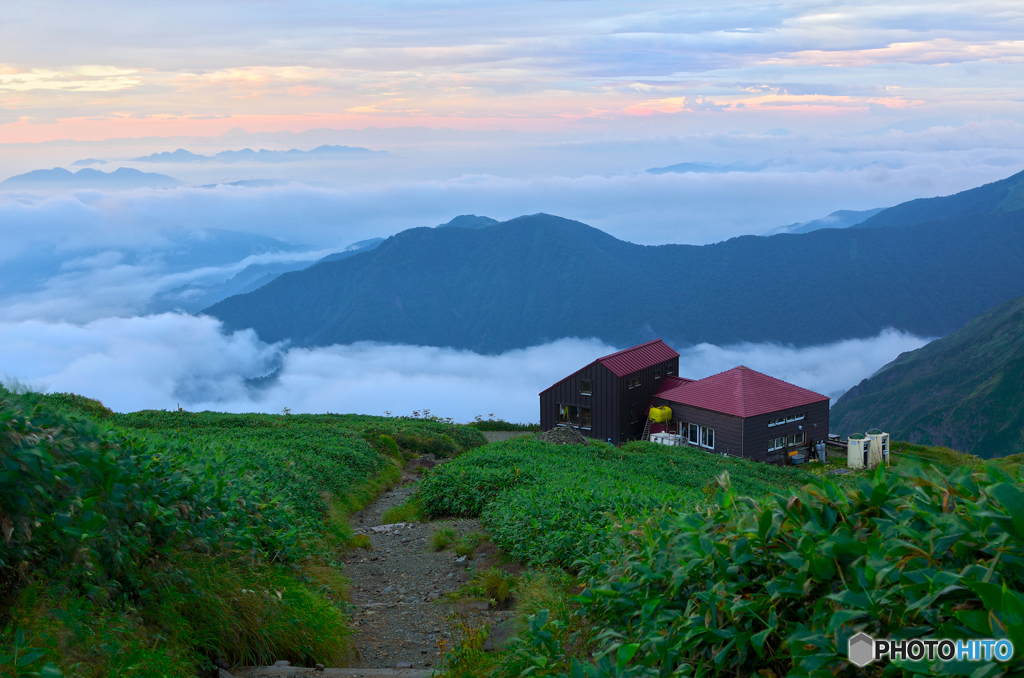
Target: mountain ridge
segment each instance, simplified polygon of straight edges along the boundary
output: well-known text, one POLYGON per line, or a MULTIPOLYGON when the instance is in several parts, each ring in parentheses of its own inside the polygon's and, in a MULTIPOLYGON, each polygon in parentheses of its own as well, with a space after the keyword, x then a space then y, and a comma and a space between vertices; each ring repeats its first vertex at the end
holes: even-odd
POLYGON ((622 241, 579 222, 543 214, 525 216, 482 229, 416 228, 394 235, 366 255, 285 274, 258 291, 226 299, 203 311, 223 320, 227 329, 255 328, 264 341, 289 340, 298 345, 325 345, 365 340, 455 347, 490 353, 533 345, 568 336, 595 337, 615 346, 627 346, 660 336, 679 344, 761 342, 809 345, 875 335, 889 326, 923 336, 942 336, 986 309, 1024 292, 1024 280, 1014 272, 1024 269, 1024 212, 887 229, 824 229, 801 235, 745 236, 710 245, 641 246, 622 241))
POLYGON ((921 348, 901 355, 847 392, 832 406, 832 431, 847 434, 875 427, 883 428, 896 439, 928 445, 939 445, 989 458, 1024 452, 1024 296, 1020 296, 981 314, 956 331, 921 348))

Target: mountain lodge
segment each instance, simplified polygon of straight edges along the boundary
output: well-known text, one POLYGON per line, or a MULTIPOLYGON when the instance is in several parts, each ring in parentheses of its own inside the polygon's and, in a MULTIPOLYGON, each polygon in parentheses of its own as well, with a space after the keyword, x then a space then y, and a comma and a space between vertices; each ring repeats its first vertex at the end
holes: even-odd
POLYGON ((588 437, 616 442, 640 439, 653 439, 699 447, 709 451, 771 463, 783 463, 785 454, 828 438, 830 398, 742 366, 698 380, 678 376, 679 354, 659 339, 599 358, 540 393, 540 420, 542 431, 559 426, 572 426, 588 437))

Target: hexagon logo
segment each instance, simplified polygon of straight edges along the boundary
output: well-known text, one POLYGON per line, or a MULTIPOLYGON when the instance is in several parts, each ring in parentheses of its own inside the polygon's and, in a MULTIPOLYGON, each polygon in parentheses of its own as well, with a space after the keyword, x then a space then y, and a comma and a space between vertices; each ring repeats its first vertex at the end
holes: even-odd
POLYGON ((848 643, 848 660, 859 667, 863 667, 872 662, 874 653, 874 640, 865 633, 861 632, 849 638, 848 643))

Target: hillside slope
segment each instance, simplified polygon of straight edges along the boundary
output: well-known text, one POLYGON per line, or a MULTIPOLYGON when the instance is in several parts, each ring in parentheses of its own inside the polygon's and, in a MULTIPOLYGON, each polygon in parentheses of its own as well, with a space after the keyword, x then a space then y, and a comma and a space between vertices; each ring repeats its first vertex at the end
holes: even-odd
POLYGON ((977 214, 996 214, 1016 212, 1024 208, 1024 170, 1005 179, 948 196, 912 200, 884 210, 855 226, 860 228, 913 225, 941 219, 948 219, 977 214))
POLYGON ((566 337, 597 337, 613 345, 626 346, 660 336, 680 344, 770 341, 806 345, 874 335, 888 326, 926 336, 943 336, 983 311, 1024 292, 1024 211, 890 228, 823 230, 801 235, 747 236, 707 246, 641 246, 627 243, 581 223, 544 214, 522 217, 484 228, 409 229, 390 238, 370 253, 285 274, 253 293, 230 297, 204 311, 223 320, 228 329, 255 328, 262 339, 311 346, 367 340, 462 348, 495 353, 566 337))
POLYGON ((831 409, 832 430, 846 434, 877 426, 890 432, 896 439, 931 445, 941 445, 987 458, 999 457, 1024 452, 1024 297, 1018 297, 973 319, 961 329, 920 349, 903 354, 871 377, 850 390, 831 409))

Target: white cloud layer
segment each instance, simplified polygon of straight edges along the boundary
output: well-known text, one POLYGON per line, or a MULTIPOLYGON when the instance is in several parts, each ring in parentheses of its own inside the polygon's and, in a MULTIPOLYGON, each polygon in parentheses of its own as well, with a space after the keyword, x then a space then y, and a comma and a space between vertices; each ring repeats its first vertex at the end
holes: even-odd
MULTIPOLYGON (((510 421, 538 421, 538 392, 594 359, 617 349, 595 340, 567 339, 493 356, 437 347, 391 346, 368 343, 312 349, 294 349, 261 343, 251 331, 223 335, 219 322, 211 318, 164 314, 126 319, 108 318, 81 325, 32 321, 0 323, 0 375, 39 390, 68 391, 99 399, 117 411, 176 408, 241 412, 323 412, 407 415, 423 408, 461 422, 490 413, 510 421), (271 384, 260 389, 247 384, 246 380, 281 370, 271 384)), ((718 347, 705 344, 682 350, 680 373, 697 379, 741 364, 835 398, 902 352, 921 347, 927 340, 889 330, 876 337, 805 348, 758 344, 718 347)))

